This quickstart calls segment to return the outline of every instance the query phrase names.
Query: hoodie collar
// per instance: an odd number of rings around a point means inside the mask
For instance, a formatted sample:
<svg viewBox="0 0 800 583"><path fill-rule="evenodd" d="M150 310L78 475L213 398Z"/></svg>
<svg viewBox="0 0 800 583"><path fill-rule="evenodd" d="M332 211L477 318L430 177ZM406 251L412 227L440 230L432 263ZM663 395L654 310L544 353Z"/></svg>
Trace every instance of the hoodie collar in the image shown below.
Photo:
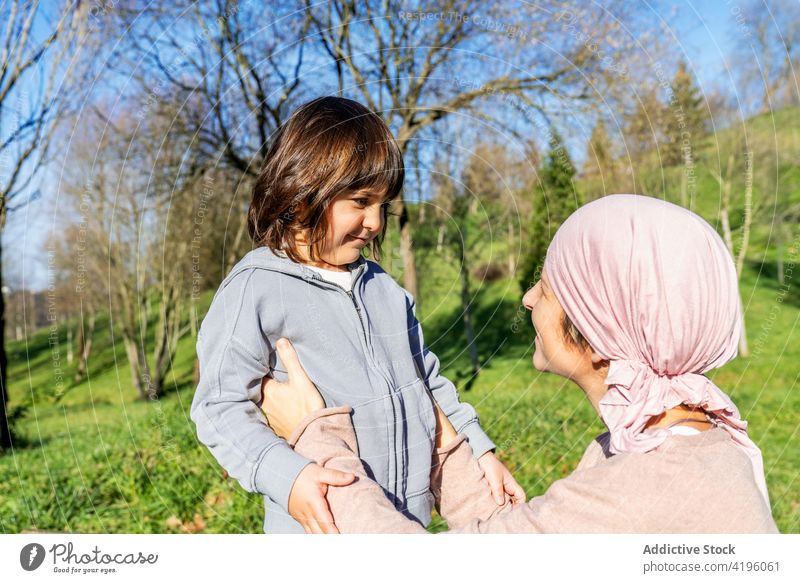
<svg viewBox="0 0 800 583"><path fill-rule="evenodd" d="M320 276L305 265L293 261L281 252L276 252L266 247L258 247L247 253L234 268L228 276L228 278L242 270L257 267L279 272L306 280L319 280ZM351 265L353 270L363 270L362 266L366 265L367 261L363 256L359 256L357 260Z"/></svg>

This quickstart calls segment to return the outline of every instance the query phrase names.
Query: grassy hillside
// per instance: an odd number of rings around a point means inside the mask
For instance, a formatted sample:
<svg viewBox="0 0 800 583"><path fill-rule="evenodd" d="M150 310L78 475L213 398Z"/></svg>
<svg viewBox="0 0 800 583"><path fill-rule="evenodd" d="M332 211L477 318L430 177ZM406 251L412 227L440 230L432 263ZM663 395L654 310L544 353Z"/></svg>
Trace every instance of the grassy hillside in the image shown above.
<svg viewBox="0 0 800 583"><path fill-rule="evenodd" d="M34 529L81 532L261 532L263 509L261 497L246 493L233 479L228 479L207 450L197 442L188 412L193 394L194 338L186 337L181 341L166 395L158 402L137 401L120 338L113 335L107 320L100 320L87 381L68 388L62 398L56 399L55 358L66 359L65 332L60 328L55 345L45 329L25 341L9 343L9 394L11 407L28 406L19 424L22 444L0 457L0 532L8 533ZM531 365L532 330L528 314L520 305L521 295L517 280L505 279L489 284L474 284L474 312L478 346L484 368L470 390L461 396L475 406L489 435L499 444L504 459L530 495L541 494L551 482L570 473L591 438L604 427L575 386L559 378L537 373ZM796 289L800 274L787 272L787 286L777 284L771 252L763 253L769 233L757 232L741 284L752 356L732 362L712 376L717 384L729 393L750 425L750 434L763 451L775 517L782 532L800 532L800 390L800 292ZM421 257L421 313L428 345L441 357L444 373L463 387L470 370L461 321L458 273L455 266L439 257ZM790 110L775 120L758 118L752 121L752 135L764 140L779 127L780 147L797 152L798 112ZM700 170L696 210L713 221L716 213L715 190L706 171ZM398 276L396 254L387 253L394 274ZM713 144L703 154L709 159ZM724 144L724 132L717 137Z"/></svg>

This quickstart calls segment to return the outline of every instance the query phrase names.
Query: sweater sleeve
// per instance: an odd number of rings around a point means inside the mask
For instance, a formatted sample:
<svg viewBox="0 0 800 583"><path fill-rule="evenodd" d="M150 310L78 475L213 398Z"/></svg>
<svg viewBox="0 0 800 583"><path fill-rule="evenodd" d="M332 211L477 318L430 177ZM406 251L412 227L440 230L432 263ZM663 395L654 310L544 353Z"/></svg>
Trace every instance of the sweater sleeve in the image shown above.
<svg viewBox="0 0 800 583"><path fill-rule="evenodd" d="M673 495L665 493L665 487L682 473L682 458L675 458L671 466L642 454L620 457L606 463L597 463L598 448L591 446L584 455L580 468L568 476L553 483L543 495L531 499L525 504L514 505L510 510L489 520L475 519L457 532L470 534L485 533L634 533L671 532L663 526L673 523L679 507ZM689 487L681 498L690 500L698 494ZM642 463L651 459L654 463ZM678 512L677 516L687 516Z"/></svg>
<svg viewBox="0 0 800 583"><path fill-rule="evenodd" d="M215 297L202 324L197 344L197 352L200 363L200 378L189 414L195 423L199 440L206 445L222 467L248 491L268 496L288 512L289 495L297 475L312 461L297 453L270 429L259 406L262 379L269 371L269 356L273 349L267 340L262 319L264 312L264 291L252 283L253 271L247 271L235 276Z"/></svg>
<svg viewBox="0 0 800 583"><path fill-rule="evenodd" d="M415 315L415 302L412 296L406 292L408 327L410 344L417 368L422 379L443 412L449 419L457 433L465 434L475 457L478 458L488 451L496 449L496 446L480 426L478 415L472 406L459 400L457 389L454 384L440 373L440 363L438 357L428 349L424 342L424 338L421 326Z"/></svg>
<svg viewBox="0 0 800 583"><path fill-rule="evenodd" d="M495 502L489 484L462 433L447 445L434 451L431 478L431 490L435 498L437 511L444 518L451 530L465 526L475 519L486 520L509 511L512 506L510 499L500 506Z"/></svg>
<svg viewBox="0 0 800 583"><path fill-rule="evenodd" d="M348 407L322 409L306 417L288 439L288 443L300 454L315 460L321 466L354 474L357 480L346 486L329 486L326 496L336 526L341 534L387 533L418 534L427 532L421 525L398 512L378 484L369 478L358 455L357 441L350 416L353 410Z"/></svg>
<svg viewBox="0 0 800 583"><path fill-rule="evenodd" d="M396 510L387 498L380 486L369 478L358 455L357 442L350 416L352 409L348 407L322 409L306 417L294 431L288 441L298 453L315 460L324 467L351 473L357 477L355 483L341 487L328 487L327 499L336 525L341 533L425 533L425 529ZM489 486L462 433L446 446L435 451L432 462L431 489L435 497L437 508L451 529L465 525L473 519L487 520L511 509L511 501L499 507L492 498Z"/></svg>

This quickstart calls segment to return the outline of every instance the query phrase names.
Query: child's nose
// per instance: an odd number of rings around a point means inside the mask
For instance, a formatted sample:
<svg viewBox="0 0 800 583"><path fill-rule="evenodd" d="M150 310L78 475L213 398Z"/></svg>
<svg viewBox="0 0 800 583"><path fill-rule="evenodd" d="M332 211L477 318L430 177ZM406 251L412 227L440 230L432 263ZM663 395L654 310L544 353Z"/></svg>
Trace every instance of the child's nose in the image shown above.
<svg viewBox="0 0 800 583"><path fill-rule="evenodd" d="M381 206L376 204L369 207L366 212L362 224L363 227L371 231L377 231L381 229L382 225L382 212Z"/></svg>

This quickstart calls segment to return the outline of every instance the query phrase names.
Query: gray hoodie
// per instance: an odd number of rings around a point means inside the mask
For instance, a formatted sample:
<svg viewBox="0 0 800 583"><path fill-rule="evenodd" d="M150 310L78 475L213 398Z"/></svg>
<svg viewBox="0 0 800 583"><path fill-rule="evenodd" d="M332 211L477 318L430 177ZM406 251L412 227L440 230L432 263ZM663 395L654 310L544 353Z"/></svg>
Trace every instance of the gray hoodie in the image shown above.
<svg viewBox="0 0 800 583"><path fill-rule="evenodd" d="M435 415L426 391L430 391L457 431L466 435L477 458L495 446L480 427L474 408L459 401L455 385L439 374L439 359L425 347L421 329L415 316L413 298L376 263L360 258L354 271L352 293L328 281L310 269L262 247L251 251L237 264L222 283L201 326L196 349L200 362L200 381L190 410L200 441L208 447L216 459L247 491L261 493L265 500L265 533L303 532L301 527L288 513L288 498L296 477L311 460L299 455L270 429L260 409L260 384L266 374L284 382L288 375L273 346L280 336L291 340L305 370L321 392L327 407L352 406L352 418L364 467L399 511L427 526L433 502L429 480L435 433Z"/></svg>

